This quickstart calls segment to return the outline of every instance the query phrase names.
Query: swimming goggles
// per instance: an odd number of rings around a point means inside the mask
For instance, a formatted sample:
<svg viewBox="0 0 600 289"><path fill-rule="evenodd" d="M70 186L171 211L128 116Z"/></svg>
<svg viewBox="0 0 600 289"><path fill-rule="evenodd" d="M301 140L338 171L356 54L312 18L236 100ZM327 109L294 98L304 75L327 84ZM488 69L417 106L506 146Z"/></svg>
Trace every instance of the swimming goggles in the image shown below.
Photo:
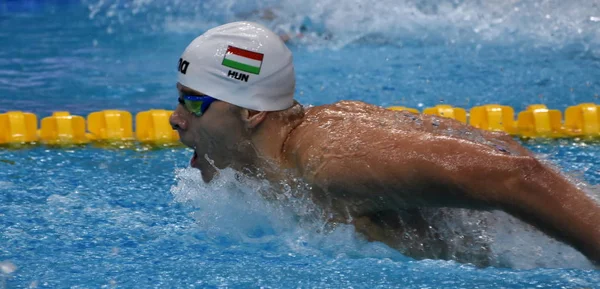
<svg viewBox="0 0 600 289"><path fill-rule="evenodd" d="M185 96L180 96L178 100L180 104L181 104L189 111L195 115L199 117L203 115L209 107L212 102L217 101L217 99L207 96L187 95L183 95Z"/></svg>

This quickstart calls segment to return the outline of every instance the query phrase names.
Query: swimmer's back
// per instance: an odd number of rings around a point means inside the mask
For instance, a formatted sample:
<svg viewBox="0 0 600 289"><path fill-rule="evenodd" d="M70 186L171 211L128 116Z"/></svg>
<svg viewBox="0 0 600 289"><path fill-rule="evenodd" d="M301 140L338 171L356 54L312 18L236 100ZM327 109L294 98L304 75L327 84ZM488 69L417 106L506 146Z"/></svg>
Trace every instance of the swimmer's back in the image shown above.
<svg viewBox="0 0 600 289"><path fill-rule="evenodd" d="M514 155L531 155L528 151L524 149L507 134L500 132L489 132L480 130L452 119L432 115L416 114L406 111L394 111L357 101L341 101L336 103L307 109L303 126L312 135L317 136L329 142L344 141L349 147L356 146L377 148L379 142L402 142L399 138L425 139L435 137L451 138L476 143L487 146L493 149ZM351 131L353 135L352 141L347 140ZM366 133L374 138L363 137Z"/></svg>
<svg viewBox="0 0 600 289"><path fill-rule="evenodd" d="M483 174L485 178L489 172L473 170L478 167L487 169L490 157L494 155L517 156L527 154L526 150L494 136L452 120L428 115L420 115L402 111L392 111L357 101L342 101L334 104L310 108L306 112L303 123L292 132L284 150L292 164L307 181L316 185L338 199L343 207L355 208L358 213L394 208L422 206L455 206L453 200L461 198L436 198L431 194L447 196L461 194L463 183L467 183L470 175Z"/></svg>
<svg viewBox="0 0 600 289"><path fill-rule="evenodd" d="M507 135L484 132L452 120L432 116L390 111L363 103L345 101L326 106L311 108L306 112L303 123L291 132L283 148L284 159L289 162L288 166L297 169L301 177L318 190L314 195L321 196L319 202L329 206L342 218L350 220L384 211L429 207L452 207L482 209L501 209L572 245L596 262L600 262L600 229L597 222L600 217L600 206L558 172L541 163Z"/></svg>

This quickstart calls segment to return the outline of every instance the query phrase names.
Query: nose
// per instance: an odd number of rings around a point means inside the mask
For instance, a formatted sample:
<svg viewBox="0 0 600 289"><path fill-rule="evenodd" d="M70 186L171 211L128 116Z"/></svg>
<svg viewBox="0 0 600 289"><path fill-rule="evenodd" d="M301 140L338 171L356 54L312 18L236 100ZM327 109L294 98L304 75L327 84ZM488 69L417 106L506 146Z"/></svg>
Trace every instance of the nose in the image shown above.
<svg viewBox="0 0 600 289"><path fill-rule="evenodd" d="M186 120L185 115L181 110L181 105L179 105L176 109L171 115L169 119L170 124L173 129L179 131L186 130L188 125L188 121Z"/></svg>

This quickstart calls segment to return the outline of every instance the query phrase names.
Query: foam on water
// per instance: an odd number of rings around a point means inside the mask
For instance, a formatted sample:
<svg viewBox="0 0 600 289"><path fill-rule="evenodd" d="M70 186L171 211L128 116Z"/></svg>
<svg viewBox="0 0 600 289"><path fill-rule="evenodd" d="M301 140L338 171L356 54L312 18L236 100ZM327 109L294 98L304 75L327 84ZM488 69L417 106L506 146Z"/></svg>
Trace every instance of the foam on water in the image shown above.
<svg viewBox="0 0 600 289"><path fill-rule="evenodd" d="M221 170L216 178L207 185L203 182L197 169L187 168L176 171L178 182L171 190L175 201L190 205L199 209L191 215L196 220L200 230L204 232L212 239L222 240L223 237L228 242L242 242L246 244L269 244L277 249L268 254L287 252L305 255L323 255L337 257L352 256L406 259L396 251L378 243L369 243L356 233L353 227L348 225L339 225L332 227L320 218L321 211L309 200L299 196L297 189L291 188L280 193L283 197L278 200L274 199L268 201L258 192L272 189L266 182L247 179L230 169Z"/></svg>
<svg viewBox="0 0 600 289"><path fill-rule="evenodd" d="M318 104L353 98L383 105L394 104L428 106L443 98L447 104L470 106L500 100L523 110L539 94L555 95L544 99L550 108L592 101L599 88L596 80L598 48L598 1L387 1L283 1L279 1L95 0L25 0L0 3L0 21L8 31L0 31L6 45L0 52L2 94L0 110L27 109L43 117L59 109L82 115L102 109L117 108L135 112L151 108L174 108L174 64L188 41L205 30L226 21L252 18L251 11L272 8L277 17L264 23L291 31L309 19L312 31L329 31L333 39L322 41L317 37L291 46L297 60L299 97L303 103ZM27 150L1 150L0 173L0 262L10 262L17 268L7 279L7 287L115 287L208 287L368 287L445 288L575 288L593 288L600 278L597 270L570 270L565 267L590 268L580 254L500 212L449 211L444 219L434 213L429 216L445 228L443 232L460 246L460 237L482 236L482 244L491 244L496 264L517 268L559 267L564 269L509 270L494 268L479 269L449 261L429 260L414 262L381 243L367 242L348 225L328 226L309 211L315 209L308 200L267 201L254 191L267 185L237 178L233 172L222 172L221 183L203 184L196 169L178 169L172 195L173 167L184 167L190 153L179 149L147 152L109 151L87 147L71 151L38 147ZM578 178L599 184L598 146L585 147L569 141L529 147L543 151ZM504 55L490 45L512 44ZM349 64L347 59L357 60L342 75L338 67ZM328 51L357 41L367 45L349 45L337 53ZM301 45L314 45L327 48L316 52ZM530 54L520 52L536 46L545 47ZM463 102L465 96L482 95L480 99ZM558 51L546 51L573 47L575 54ZM386 62L373 60L383 54L391 56ZM24 6L39 5L41 12ZM24 11L12 14L15 5ZM479 228L481 219L489 227Z"/></svg>
<svg viewBox="0 0 600 289"><path fill-rule="evenodd" d="M326 31L334 38L326 46L337 47L358 41L393 43L401 45L408 42L453 44L464 43L479 45L490 43L505 45L526 42L528 46L541 46L558 48L573 47L580 51L593 53L598 58L600 39L600 6L599 2L582 0L572 1L548 0L514 1L447 0L443 1L419 0L385 0L379 1L361 0L353 1L315 0L302 1L288 0L279 1L261 0L236 1L232 0L191 2L179 0L148 0L128 2L116 0L85 0L89 9L89 18L105 25L108 32L124 27L134 27L158 33L198 33L225 21L248 19L263 22L275 29L295 27L308 23L308 29L322 33Z"/></svg>
<svg viewBox="0 0 600 289"><path fill-rule="evenodd" d="M322 255L333 257L364 257L387 258L395 260L407 260L399 252L379 242L368 242L349 225L339 224L328 224L319 217L321 211L305 198L295 199L294 189L282 192L286 197L276 201L266 199L258 192L272 189L267 182L247 179L229 169L221 170L217 178L208 184L204 184L197 169L187 168L176 171L177 183L171 190L176 202L185 203L198 209L192 215L202 231L212 239L220 242L268 245L273 250L268 254L282 254L288 252L309 256ZM578 251L545 235L529 225L501 211L475 211L463 209L429 209L422 212L425 217L438 231L439 237L451 244L450 248L458 254L479 254L483 247L489 248L491 264L495 266L527 269L539 267L554 268L594 268L592 264Z"/></svg>

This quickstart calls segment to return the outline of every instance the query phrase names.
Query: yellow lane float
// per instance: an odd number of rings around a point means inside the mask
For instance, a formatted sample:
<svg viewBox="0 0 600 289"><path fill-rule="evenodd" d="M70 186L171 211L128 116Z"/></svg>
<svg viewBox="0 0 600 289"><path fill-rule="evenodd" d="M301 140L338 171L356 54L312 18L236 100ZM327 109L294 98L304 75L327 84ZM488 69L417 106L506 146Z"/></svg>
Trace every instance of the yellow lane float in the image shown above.
<svg viewBox="0 0 600 289"><path fill-rule="evenodd" d="M19 111L10 111L0 115L0 144L19 143L26 143L38 141L37 130L37 116L33 114Z"/></svg>
<svg viewBox="0 0 600 289"><path fill-rule="evenodd" d="M591 103L585 103L574 106L568 107L565 112L565 123L564 125L565 133L571 136L580 137L578 136L595 137L600 136L600 119L598 105Z"/></svg>
<svg viewBox="0 0 600 289"><path fill-rule="evenodd" d="M119 110L106 110L89 113L87 120L82 117L63 111L54 112L51 116L42 119L38 130L38 118L35 114L19 111L10 111L0 114L0 145L25 144L40 141L45 144L56 145L84 144L91 141L100 142L138 141L144 143L164 145L178 143L179 135L169 124L169 118L174 111L156 109L140 112L135 116L135 133L131 112ZM529 105L526 110L518 113L517 120L514 119L515 112L512 107L496 104L489 104L471 108L468 116L465 109L446 105L439 105L424 109L423 113L451 118L484 130L501 131L514 135L533 138L540 137L558 138L563 137L600 137L600 110L595 103L583 103L566 109L563 120L561 111L547 108L544 104ZM404 110L419 114L417 109L400 106L392 106L387 109L400 111Z"/></svg>
<svg viewBox="0 0 600 289"><path fill-rule="evenodd" d="M82 144L89 142L88 138L86 137L85 124L85 119L80 116L72 115L68 112L60 111L62 112L55 112L50 116L42 119L39 134L40 139L43 143L53 145Z"/></svg>
<svg viewBox="0 0 600 289"><path fill-rule="evenodd" d="M424 109L424 114L436 115L439 116L454 119L466 124L467 118L466 112L463 108L453 107L449 105L437 105L434 107Z"/></svg>
<svg viewBox="0 0 600 289"><path fill-rule="evenodd" d="M87 127L89 132L87 136L92 140L111 141L128 141L133 140L133 126L131 113L119 110L106 110L90 113L87 118Z"/></svg>
<svg viewBox="0 0 600 289"><path fill-rule="evenodd" d="M520 112L517 120L518 134L524 137L544 137L557 138L563 136L562 115L560 111L548 109L545 105L541 104L529 105L526 111Z"/></svg>
<svg viewBox="0 0 600 289"><path fill-rule="evenodd" d="M418 114L419 112L419 110L412 108L410 108L402 106L392 106L387 108L387 109L397 111L403 111L403 110Z"/></svg>
<svg viewBox="0 0 600 289"><path fill-rule="evenodd" d="M469 124L477 128L492 131L503 131L510 134L517 134L517 129L514 120L514 109L509 106L505 106L497 104L488 104L488 105L473 107L470 111L470 115Z"/></svg>
<svg viewBox="0 0 600 289"><path fill-rule="evenodd" d="M173 112L166 110L151 110L147 111L141 112L136 115L136 137L139 142L151 142L164 144L177 142L179 138L177 131L173 130L169 122L169 118Z"/></svg>

